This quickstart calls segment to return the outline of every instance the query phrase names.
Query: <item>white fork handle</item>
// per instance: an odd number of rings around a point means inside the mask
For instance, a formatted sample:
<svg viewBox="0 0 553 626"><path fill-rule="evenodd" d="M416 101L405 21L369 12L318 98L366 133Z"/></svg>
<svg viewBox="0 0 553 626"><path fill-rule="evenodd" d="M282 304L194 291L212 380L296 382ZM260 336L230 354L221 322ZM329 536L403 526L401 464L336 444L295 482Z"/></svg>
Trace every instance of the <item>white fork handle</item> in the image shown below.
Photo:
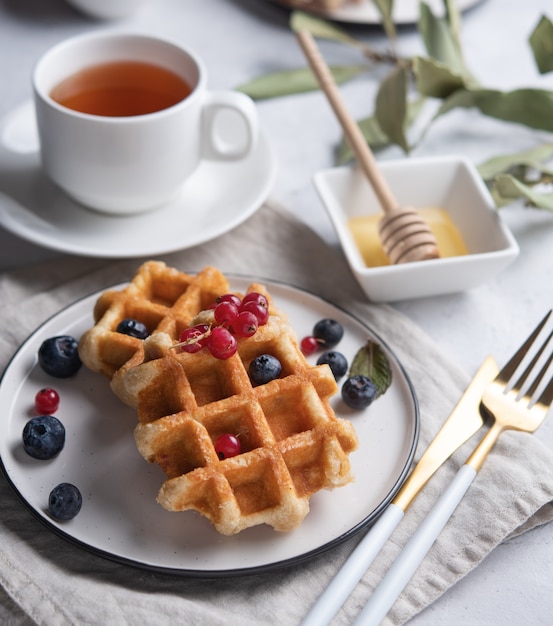
<svg viewBox="0 0 553 626"><path fill-rule="evenodd" d="M403 509L391 503L355 549L314 605L302 623L302 626L325 626L329 624L364 574L400 522L404 515Z"/></svg>
<svg viewBox="0 0 553 626"><path fill-rule="evenodd" d="M384 618L417 569L453 513L476 476L476 470L468 465L463 465L457 473L452 482L438 500L423 522L407 543L384 577L355 621L353 626L377 626Z"/></svg>

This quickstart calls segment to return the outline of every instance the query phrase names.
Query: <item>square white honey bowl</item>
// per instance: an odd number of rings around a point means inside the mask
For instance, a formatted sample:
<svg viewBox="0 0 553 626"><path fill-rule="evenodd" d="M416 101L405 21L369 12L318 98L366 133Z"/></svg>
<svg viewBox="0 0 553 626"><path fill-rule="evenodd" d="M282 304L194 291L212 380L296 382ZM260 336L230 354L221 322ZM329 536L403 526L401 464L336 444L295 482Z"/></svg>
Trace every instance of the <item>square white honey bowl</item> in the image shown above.
<svg viewBox="0 0 553 626"><path fill-rule="evenodd" d="M458 157L431 157L427 158L410 158L379 163L380 168L400 206L409 206L419 209L435 207L446 211L462 238L469 254L408 263L368 267L350 229L349 220L364 215L382 213L378 201L368 181L357 167L338 167L315 173L314 184L333 224L343 251L354 275L370 300L374 302L387 302L426 297L467 290L483 284L506 267L518 256L519 247L512 234L500 217L489 192L474 166L466 159Z"/></svg>

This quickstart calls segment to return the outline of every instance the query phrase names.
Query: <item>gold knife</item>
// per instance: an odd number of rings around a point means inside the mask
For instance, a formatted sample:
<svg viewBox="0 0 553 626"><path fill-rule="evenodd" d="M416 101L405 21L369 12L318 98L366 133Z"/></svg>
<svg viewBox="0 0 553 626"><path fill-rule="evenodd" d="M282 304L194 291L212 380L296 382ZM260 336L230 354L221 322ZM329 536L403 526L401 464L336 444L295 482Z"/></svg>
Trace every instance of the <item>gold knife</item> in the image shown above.
<svg viewBox="0 0 553 626"><path fill-rule="evenodd" d="M435 472L458 448L475 434L483 426L483 420L479 408L483 392L499 372L493 357L487 357L479 369L460 400L413 470L392 502L396 506L405 512L416 496Z"/></svg>
<svg viewBox="0 0 553 626"><path fill-rule="evenodd" d="M407 509L424 486L433 475L450 456L482 427L483 421L480 411L480 403L483 392L498 373L498 367L492 357L487 357L484 361L452 412L390 504L362 540L314 605L302 623L302 626L323 626L331 621L400 522Z"/></svg>

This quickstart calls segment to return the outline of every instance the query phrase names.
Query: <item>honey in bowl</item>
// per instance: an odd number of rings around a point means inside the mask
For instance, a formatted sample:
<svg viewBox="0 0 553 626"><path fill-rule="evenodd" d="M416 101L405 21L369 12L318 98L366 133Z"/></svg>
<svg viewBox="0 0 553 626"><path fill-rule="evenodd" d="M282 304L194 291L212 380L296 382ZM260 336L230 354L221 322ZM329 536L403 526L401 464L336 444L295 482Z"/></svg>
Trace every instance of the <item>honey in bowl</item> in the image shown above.
<svg viewBox="0 0 553 626"><path fill-rule="evenodd" d="M192 90L189 84L177 74L163 67L149 63L132 61L116 61L88 67L66 78L53 89L50 94L51 98L63 106L82 113L101 116L124 117L149 114L171 107L186 98Z"/></svg>
<svg viewBox="0 0 553 626"><path fill-rule="evenodd" d="M368 267L376 267L389 265L389 261L382 247L378 231L378 224L381 218L381 214L374 214L354 217L348 220L348 225L356 244L365 263ZM441 257L463 256L469 253L459 231L447 212L441 208L430 207L420 209L419 212L430 227L436 238Z"/></svg>

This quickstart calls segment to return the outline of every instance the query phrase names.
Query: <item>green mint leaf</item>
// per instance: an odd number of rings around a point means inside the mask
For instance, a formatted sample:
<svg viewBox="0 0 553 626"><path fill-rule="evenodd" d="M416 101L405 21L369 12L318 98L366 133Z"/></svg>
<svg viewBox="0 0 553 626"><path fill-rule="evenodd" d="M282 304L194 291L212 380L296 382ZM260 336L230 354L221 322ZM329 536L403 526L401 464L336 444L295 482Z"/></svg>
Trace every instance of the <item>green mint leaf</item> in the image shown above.
<svg viewBox="0 0 553 626"><path fill-rule="evenodd" d="M357 352L351 364L348 376L362 375L370 378L375 384L377 391L376 398L385 393L391 384L392 380L392 372L390 364L386 354L379 344L369 339L365 345Z"/></svg>

